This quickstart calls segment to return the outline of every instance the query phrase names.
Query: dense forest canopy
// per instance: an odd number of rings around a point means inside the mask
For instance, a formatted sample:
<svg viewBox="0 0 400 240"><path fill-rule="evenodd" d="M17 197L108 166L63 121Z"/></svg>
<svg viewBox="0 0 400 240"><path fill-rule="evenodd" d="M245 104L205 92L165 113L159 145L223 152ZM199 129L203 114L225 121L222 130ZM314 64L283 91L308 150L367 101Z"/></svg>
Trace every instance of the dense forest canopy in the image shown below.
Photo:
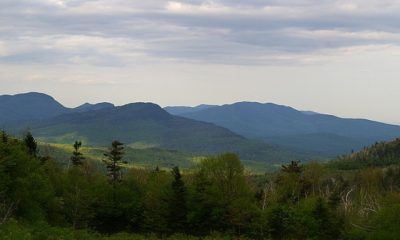
<svg viewBox="0 0 400 240"><path fill-rule="evenodd" d="M36 140L30 133L21 141L1 132L0 137L0 239L147 239L152 238L189 239L356 239L398 239L400 235L400 146L399 141L379 143L362 151L329 163L311 162L303 164L297 161L283 165L280 171L263 175L247 173L237 155L229 153L205 158L193 169L181 169L177 166L169 170L155 167L151 170L125 166L123 143L114 141L104 155L104 167L99 168L98 164L86 159L80 151L81 143L77 141L71 154L71 164L67 167L38 151Z"/></svg>

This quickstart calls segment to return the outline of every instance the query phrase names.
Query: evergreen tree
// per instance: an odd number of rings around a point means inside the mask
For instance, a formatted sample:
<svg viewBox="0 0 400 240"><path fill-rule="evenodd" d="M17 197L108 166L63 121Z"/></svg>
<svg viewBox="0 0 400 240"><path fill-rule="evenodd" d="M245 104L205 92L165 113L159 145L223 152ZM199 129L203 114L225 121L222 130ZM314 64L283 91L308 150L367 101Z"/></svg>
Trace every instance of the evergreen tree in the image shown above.
<svg viewBox="0 0 400 240"><path fill-rule="evenodd" d="M171 232L184 232L185 230L187 213L186 198L186 189L180 171L178 167L174 167L172 170L172 174L174 178L174 180L171 185L172 187L172 195L170 201L170 221L169 219L170 227Z"/></svg>
<svg viewBox="0 0 400 240"><path fill-rule="evenodd" d="M267 219L267 223L270 235L272 239L292 239L291 236L296 230L296 226L295 228L296 223L293 210L287 206L283 205L273 207L268 214Z"/></svg>
<svg viewBox="0 0 400 240"><path fill-rule="evenodd" d="M82 156L84 155L79 151L82 145L81 141L75 141L74 146L73 144L74 150L72 154L74 155L71 158L72 164L75 166L79 166L83 164L83 160L86 158Z"/></svg>
<svg viewBox="0 0 400 240"><path fill-rule="evenodd" d="M1 141L4 143L7 143L8 141L8 135L7 134L3 129L0 133L1 137Z"/></svg>
<svg viewBox="0 0 400 240"><path fill-rule="evenodd" d="M326 205L325 201L320 197L319 197L316 202L315 206L312 212L312 214L316 222L316 226L317 228L315 234L314 232L315 236L319 239L340 239L340 233L341 235L340 229L342 228L340 219L335 216Z"/></svg>
<svg viewBox="0 0 400 240"><path fill-rule="evenodd" d="M287 165L282 165L282 169L281 167L282 172L291 173L301 173L303 171L303 167L300 165L300 161L291 161L291 163Z"/></svg>
<svg viewBox="0 0 400 240"><path fill-rule="evenodd" d="M25 137L24 140L24 142L26 146L28 149L29 154L35 157L37 156L37 143L33 136L31 132L28 132Z"/></svg>
<svg viewBox="0 0 400 240"><path fill-rule="evenodd" d="M120 181L121 179L121 164L126 163L126 162L122 160L123 154L123 148L124 150L123 143L122 143L116 140L112 142L111 147L108 152L104 153L105 158L107 159L103 160L106 165L108 173L108 175L113 184L115 185L115 183Z"/></svg>

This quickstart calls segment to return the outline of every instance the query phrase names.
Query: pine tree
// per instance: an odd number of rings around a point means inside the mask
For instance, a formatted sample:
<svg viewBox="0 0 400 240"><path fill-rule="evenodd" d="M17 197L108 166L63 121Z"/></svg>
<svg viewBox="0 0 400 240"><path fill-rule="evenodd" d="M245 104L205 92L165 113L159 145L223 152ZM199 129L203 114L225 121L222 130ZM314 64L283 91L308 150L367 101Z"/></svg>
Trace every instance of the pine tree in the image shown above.
<svg viewBox="0 0 400 240"><path fill-rule="evenodd" d="M28 132L25 137L24 140L24 142L28 149L29 154L35 157L37 156L37 143L33 136L31 132Z"/></svg>
<svg viewBox="0 0 400 240"><path fill-rule="evenodd" d="M300 165L300 161L291 161L291 163L287 165L282 165L282 169L281 167L282 172L291 173L301 173L303 171L303 167Z"/></svg>
<svg viewBox="0 0 400 240"><path fill-rule="evenodd" d="M318 239L340 239L340 235L341 233L340 229L342 228L342 224L339 218L332 212L330 210L326 205L326 203L320 196L316 202L312 214L316 222L316 226L317 228L314 236Z"/></svg>
<svg viewBox="0 0 400 240"><path fill-rule="evenodd" d="M82 156L84 155L79 151L82 145L81 141L75 141L74 146L73 144L74 150L72 154L73 154L71 158L72 164L75 166L79 166L83 164L83 160L86 158Z"/></svg>
<svg viewBox="0 0 400 240"><path fill-rule="evenodd" d="M170 201L170 228L172 232L184 232L185 230L187 214L186 197L186 189L180 171L178 167L173 167L172 172L174 179L172 183L172 195Z"/></svg>
<svg viewBox="0 0 400 240"><path fill-rule="evenodd" d="M108 170L108 175L112 184L112 198L114 211L116 211L117 205L116 193L116 189L117 185L116 184L122 180L121 165L126 162L122 160L123 154L123 148L124 150L123 143L122 143L116 140L112 142L111 147L108 152L104 153L104 155L106 159L102 161L106 164L107 172Z"/></svg>
<svg viewBox="0 0 400 240"><path fill-rule="evenodd" d="M114 184L122 179L121 178L121 165L126 162L122 160L123 154L123 148L124 150L123 143L122 143L118 141L113 141L111 145L111 147L108 152L104 153L104 155L106 159L102 161L106 164L108 175L113 183Z"/></svg>
<svg viewBox="0 0 400 240"><path fill-rule="evenodd" d="M1 140L3 143L7 143L8 141L8 137L7 133L3 130L0 132L1 136Z"/></svg>

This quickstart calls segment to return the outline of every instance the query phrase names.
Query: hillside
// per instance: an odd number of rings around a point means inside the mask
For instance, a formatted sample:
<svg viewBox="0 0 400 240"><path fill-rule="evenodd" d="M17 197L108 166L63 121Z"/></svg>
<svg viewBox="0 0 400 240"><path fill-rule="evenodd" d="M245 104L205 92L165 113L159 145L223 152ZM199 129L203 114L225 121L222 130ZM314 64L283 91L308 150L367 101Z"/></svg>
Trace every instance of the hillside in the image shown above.
<svg viewBox="0 0 400 240"><path fill-rule="evenodd" d="M191 154L172 150L168 150L156 148L145 148L141 149L128 146L124 146L124 159L127 163L126 168L137 167L153 169L157 167L169 169L175 166L180 166L183 170L191 167L202 157L198 157ZM49 156L55 159L63 166L71 166L71 153L73 152L73 148L72 144L53 144L41 143L39 146L39 153L42 155ZM100 167L103 165L104 153L107 151L108 147L90 146L84 146L80 149L86 159Z"/></svg>
<svg viewBox="0 0 400 240"><path fill-rule="evenodd" d="M42 141L52 143L64 143L69 144L78 139L82 139L86 145L108 146L112 140L117 139L129 145L141 145L181 151L201 155L214 154L224 152L234 152L239 154L243 159L273 163L289 161L293 159L307 160L312 155L300 151L296 151L254 140L249 140L226 129L212 124L171 115L157 105L150 103L135 103L122 106L78 113L65 114L50 119L32 122L18 127L30 127L35 136Z"/></svg>
<svg viewBox="0 0 400 240"><path fill-rule="evenodd" d="M170 150L152 147L140 148L136 145L130 146L125 145L124 154L124 160L128 163L124 166L127 168L135 168L154 169L158 167L161 169L170 169L175 166L179 166L181 169L186 170L193 169L205 156L196 155L189 153L174 150ZM59 144L39 143L39 154L56 159L59 164L64 167L67 167L71 165L71 153L73 152L73 148L72 144ZM104 170L103 161L105 152L107 151L108 147L94 146L84 146L80 149L86 159L98 168ZM275 171L280 168L280 164L271 164L258 161L241 160L246 170L252 173L262 173Z"/></svg>
<svg viewBox="0 0 400 240"><path fill-rule="evenodd" d="M358 150L377 141L390 140L400 136L400 127L368 120L360 119L346 119L330 115L306 112L299 111L290 107L268 103L264 104L252 102L240 102L234 104L218 106L185 113L178 115L197 120L208 122L225 127L236 133L249 138L259 139L269 142L303 150L317 152L326 157L332 157L342 154L349 153L353 150Z"/></svg>
<svg viewBox="0 0 400 240"><path fill-rule="evenodd" d="M400 138L392 141L384 142L378 142L368 147L363 148L361 151L352 153L352 154L342 156L335 160L330 163L330 165L340 169L350 170L351 169L357 169L371 167L383 167L392 165L400 163Z"/></svg>

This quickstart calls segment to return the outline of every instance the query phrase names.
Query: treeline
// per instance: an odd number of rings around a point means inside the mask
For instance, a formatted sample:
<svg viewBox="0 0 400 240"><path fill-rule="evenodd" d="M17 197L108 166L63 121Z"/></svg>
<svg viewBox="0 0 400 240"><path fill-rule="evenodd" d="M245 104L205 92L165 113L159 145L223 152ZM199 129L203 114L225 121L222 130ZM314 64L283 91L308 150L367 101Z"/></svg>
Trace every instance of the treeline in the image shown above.
<svg viewBox="0 0 400 240"><path fill-rule="evenodd" d="M354 171L344 171L333 169L328 165L312 162L303 165L295 161L283 166L279 172L262 175L252 175L247 173L236 154L225 154L204 159L195 169L182 172L177 166L170 170L155 169L151 170L133 168L124 164L123 144L117 141L113 142L108 151L103 154L106 172L100 171L80 153L81 142L75 142L69 168L62 168L54 159L38 154L36 140L29 134L22 140L13 139L3 132L0 137L0 239L145 239L152 238L189 239L348 239L400 239L400 166L384 168L371 168Z"/></svg>

